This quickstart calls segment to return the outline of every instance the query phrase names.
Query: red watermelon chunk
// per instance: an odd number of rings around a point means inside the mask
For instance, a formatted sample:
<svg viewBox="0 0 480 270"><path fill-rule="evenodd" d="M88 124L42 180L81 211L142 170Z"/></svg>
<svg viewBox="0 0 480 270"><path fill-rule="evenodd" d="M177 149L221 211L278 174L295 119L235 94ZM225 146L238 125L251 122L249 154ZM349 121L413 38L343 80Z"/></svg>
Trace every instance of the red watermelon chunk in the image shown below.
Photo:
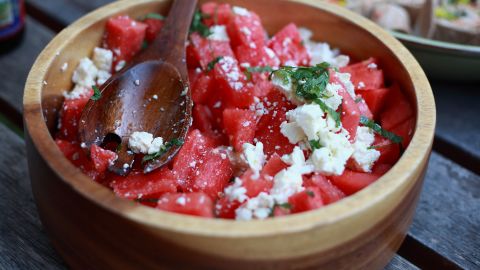
<svg viewBox="0 0 480 270"><path fill-rule="evenodd" d="M123 60L128 62L135 54L141 50L143 42L145 38L147 28L147 24L132 19L126 15L120 15L107 20L104 41L105 47L113 51L114 53L114 65L120 61Z"/></svg>
<svg viewBox="0 0 480 270"><path fill-rule="evenodd" d="M405 96L401 91L398 85L392 86L386 99L384 109L380 116L380 120L382 128L389 130L394 128L414 115L414 109Z"/></svg>
<svg viewBox="0 0 480 270"><path fill-rule="evenodd" d="M203 160L207 154L213 150L214 144L210 139L204 136L199 130L195 129L190 131L183 145L173 161L172 169L176 179L178 187L184 192L191 191L192 185L192 180L201 160Z"/></svg>
<svg viewBox="0 0 480 270"><path fill-rule="evenodd" d="M91 178L96 181L100 181L103 176L103 173L99 173L95 168L94 163L89 158L85 150L81 148L78 143L73 143L63 140L55 139L56 143L66 158L75 166L81 169L81 171Z"/></svg>
<svg viewBox="0 0 480 270"><path fill-rule="evenodd" d="M236 151L241 152L243 148L242 147L244 143L252 143L254 138L255 133L256 125L255 113L249 110L241 109L225 109L223 113L223 123L225 131L228 136L232 146L233 146Z"/></svg>
<svg viewBox="0 0 480 270"><path fill-rule="evenodd" d="M78 127L81 116L83 110L90 98L93 94L93 90L89 89L88 94L75 99L65 99L62 108L60 112L59 123L60 127L56 135L56 138L62 139L70 141L77 141Z"/></svg>
<svg viewBox="0 0 480 270"><path fill-rule="evenodd" d="M361 115L366 117L370 119L373 119L374 116L373 115L364 99L360 96L357 95L355 102L357 104L359 111Z"/></svg>
<svg viewBox="0 0 480 270"><path fill-rule="evenodd" d="M316 187L308 187L304 190L289 197L288 201L291 206L292 213L298 213L307 211L317 209L323 206L323 202L320 190Z"/></svg>
<svg viewBox="0 0 480 270"><path fill-rule="evenodd" d="M347 195L353 194L364 188L377 180L380 176L375 174L358 172L353 171L346 169L342 175L336 176L329 176L329 178L334 185Z"/></svg>
<svg viewBox="0 0 480 270"><path fill-rule="evenodd" d="M224 188L228 183L233 174L233 170L228 157L224 154L217 151L210 151L203 159L198 161L200 164L197 165L197 169L198 168L193 177L192 186L192 191L201 191L207 195L214 200L218 197L219 193L223 192Z"/></svg>
<svg viewBox="0 0 480 270"><path fill-rule="evenodd" d="M251 198L255 197L262 192L268 192L273 186L273 177L280 171L288 167L286 163L281 160L280 156L274 154L266 163L263 168L259 175L255 176L252 170L247 170L241 177L242 182L242 186L246 188L246 195Z"/></svg>
<svg viewBox="0 0 480 270"><path fill-rule="evenodd" d="M356 133L359 124L361 113L358 105L349 93L348 93L343 86L337 93L343 98L342 103L342 107L341 118L342 126L349 132L350 136L350 141L355 141Z"/></svg>
<svg viewBox="0 0 480 270"><path fill-rule="evenodd" d="M377 164L393 164L399 159L400 155L400 145L393 142L389 140L378 135L375 135L375 140L373 144L374 148L379 151L381 155L380 156L376 163Z"/></svg>
<svg viewBox="0 0 480 270"><path fill-rule="evenodd" d="M255 136L264 146L264 152L268 158L275 153L279 155L289 154L293 151L294 145L290 143L288 139L280 132L280 126L282 122L286 121L286 112L293 109L295 106L286 99L282 93L275 89L274 88L264 99L265 101L257 104L255 109L258 110L265 106L266 112L261 117L257 125Z"/></svg>
<svg viewBox="0 0 480 270"><path fill-rule="evenodd" d="M192 33L190 36L190 40L192 48L192 53L199 63L203 70L205 70L208 68L208 64L210 63L218 57L229 57L234 58L234 54L232 50L228 41L211 40L203 37L196 33Z"/></svg>
<svg viewBox="0 0 480 270"><path fill-rule="evenodd" d="M213 208L213 201L209 196L204 193L200 192L195 192L193 193L183 193L165 194L159 198L156 208L167 211L172 212L189 215L205 217L214 217Z"/></svg>
<svg viewBox="0 0 480 270"><path fill-rule="evenodd" d="M163 26L164 22L164 20L155 18L148 18L143 21L147 26L145 36L146 41L151 42L153 42L157 36L160 32Z"/></svg>
<svg viewBox="0 0 480 270"><path fill-rule="evenodd" d="M208 2L203 4L202 4L200 9L202 13L206 15L203 19L203 21L207 26L218 25L227 25L229 22L232 15L231 5L227 4L218 4L214 2Z"/></svg>
<svg viewBox="0 0 480 270"><path fill-rule="evenodd" d="M384 87L384 78L383 71L378 68L378 61L374 58L369 58L367 60L344 67L340 69L340 72L345 73L349 73L351 76L351 80L356 90L373 89L378 89Z"/></svg>
<svg viewBox="0 0 480 270"><path fill-rule="evenodd" d="M392 168L392 165L388 164L376 164L372 169L372 173L376 175L382 176L383 175L387 172Z"/></svg>
<svg viewBox="0 0 480 270"><path fill-rule="evenodd" d="M194 83L190 84L193 86L192 89L192 99L195 104L202 104L206 103L212 92L213 91L212 87L212 83L213 81L212 76L207 73L206 73L201 72L198 76Z"/></svg>
<svg viewBox="0 0 480 270"><path fill-rule="evenodd" d="M236 213L235 215L235 210L242 204L237 200L230 201L230 199L226 197L223 197L216 202L215 209L215 216L219 218L230 219L235 219Z"/></svg>
<svg viewBox="0 0 480 270"><path fill-rule="evenodd" d="M345 197L345 194L329 181L325 176L319 174L315 174L308 178L304 176L304 187L314 187L318 188L322 197L323 202L327 205L337 201Z"/></svg>
<svg viewBox="0 0 480 270"><path fill-rule="evenodd" d="M302 40L298 31L297 27L294 23L290 23L272 37L267 46L270 47L280 59L282 65L286 65L290 66L294 65L301 66L306 66L310 63L310 58L306 49L302 44Z"/></svg>
<svg viewBox="0 0 480 270"><path fill-rule="evenodd" d="M360 95L365 101L374 117L370 119L376 119L378 118L378 114L381 110L383 107L385 99L386 98L389 91L389 89L387 88L378 88L380 89L361 90L357 90L356 93Z"/></svg>
<svg viewBox="0 0 480 270"><path fill-rule="evenodd" d="M263 47L265 45L265 41L266 35L259 16L255 13L249 10L248 14L243 15L235 14L231 17L230 21L227 27L228 34L230 38L231 43L234 48L240 46L246 46L254 49Z"/></svg>
<svg viewBox="0 0 480 270"><path fill-rule="evenodd" d="M115 175L110 183L110 185L116 195L123 198L132 199L145 199L158 198L163 194L177 192L175 176L171 170L166 167L156 170L146 175L141 171L132 171L126 176Z"/></svg>
<svg viewBox="0 0 480 270"><path fill-rule="evenodd" d="M90 149L90 156L96 170L100 173L104 173L107 169L118 157L116 153L109 150L106 150L97 145L93 144Z"/></svg>
<svg viewBox="0 0 480 270"><path fill-rule="evenodd" d="M244 73L240 71L237 60L232 57L224 57L214 66L213 72L218 91L222 97L222 101L226 107L247 108L253 103L253 99L252 88L246 87L246 78Z"/></svg>
<svg viewBox="0 0 480 270"><path fill-rule="evenodd" d="M402 145L403 149L407 148L410 142L414 132L415 124L415 118L411 117L395 127L391 131L402 138Z"/></svg>
<svg viewBox="0 0 480 270"><path fill-rule="evenodd" d="M280 60L273 51L269 48L265 46L258 48L251 48L248 46L242 45L235 48L235 53L239 63L242 65L245 65L253 67L264 67L262 66L278 67L280 64Z"/></svg>

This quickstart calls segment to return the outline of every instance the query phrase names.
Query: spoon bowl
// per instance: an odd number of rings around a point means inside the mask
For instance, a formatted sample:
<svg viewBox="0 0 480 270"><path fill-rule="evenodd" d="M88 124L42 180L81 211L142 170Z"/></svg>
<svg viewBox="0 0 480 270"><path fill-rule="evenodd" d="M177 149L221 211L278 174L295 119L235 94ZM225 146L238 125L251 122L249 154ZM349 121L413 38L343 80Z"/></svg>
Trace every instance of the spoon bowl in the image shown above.
<svg viewBox="0 0 480 270"><path fill-rule="evenodd" d="M147 49L132 59L130 63L104 83L99 90L100 97L96 100L90 100L83 111L80 121L79 138L86 146L106 144L112 139L119 144L117 148L118 159L108 168L114 172L123 176L129 173L134 161L135 154L127 149L130 135L134 132L147 132L168 142L175 139L184 140L191 123L191 115L192 105L185 56L185 46L189 28L197 1L184 1L178 0L173 3L161 33ZM148 161L143 172L147 173L168 163L179 150L180 145L174 144L158 154L158 158ZM179 22L176 18L183 18Z"/></svg>

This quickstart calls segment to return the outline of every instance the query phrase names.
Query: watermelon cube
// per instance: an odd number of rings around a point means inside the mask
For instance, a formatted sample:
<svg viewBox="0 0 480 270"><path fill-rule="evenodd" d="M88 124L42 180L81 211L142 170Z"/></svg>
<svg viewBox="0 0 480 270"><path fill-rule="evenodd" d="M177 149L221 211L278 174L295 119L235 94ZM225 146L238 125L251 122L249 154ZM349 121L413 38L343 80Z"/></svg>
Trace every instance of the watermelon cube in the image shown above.
<svg viewBox="0 0 480 270"><path fill-rule="evenodd" d="M208 65L218 57L229 57L234 58L234 54L232 50L228 41L212 40L205 38L201 36L197 33L192 33L190 36L190 41L192 50L191 54L196 58L203 70L208 70Z"/></svg>
<svg viewBox="0 0 480 270"><path fill-rule="evenodd" d="M389 90L388 88L378 88L380 89L358 90L355 92L360 95L365 101L374 117L370 119L377 119L379 113L382 109Z"/></svg>
<svg viewBox="0 0 480 270"><path fill-rule="evenodd" d="M254 138L256 128L256 124L255 113L249 110L234 108L236 109L225 109L223 112L223 124L225 131L228 136L231 143L235 150L241 152L243 148L242 147L244 143L252 143Z"/></svg>
<svg viewBox="0 0 480 270"><path fill-rule="evenodd" d="M193 193L175 193L165 194L159 198L156 208L167 211L172 212L189 215L205 217L214 217L213 206L213 202L211 198L205 194L201 192L195 192Z"/></svg>
<svg viewBox="0 0 480 270"><path fill-rule="evenodd" d="M155 18L148 18L143 21L147 26L145 36L146 41L149 42L149 43L154 41L157 36L160 32L163 26L164 22L164 20Z"/></svg>
<svg viewBox="0 0 480 270"><path fill-rule="evenodd" d="M306 187L315 187L319 189L322 199L325 205L327 205L337 201L345 197L345 194L328 180L325 176L319 174L315 174L310 177L304 177L304 181L303 185Z"/></svg>
<svg viewBox="0 0 480 270"><path fill-rule="evenodd" d="M235 219L235 211L241 204L238 200L234 200L232 201L228 198L226 197L220 198L222 199L217 200L215 207L215 216L219 218L230 219Z"/></svg>
<svg viewBox="0 0 480 270"><path fill-rule="evenodd" d="M402 92L398 85L391 86L391 88L385 102L384 110L381 112L380 117L381 126L386 130L390 130L394 128L398 125L410 118L414 116L414 110L412 106L408 100Z"/></svg>
<svg viewBox="0 0 480 270"><path fill-rule="evenodd" d="M302 40L298 31L297 27L294 23L290 23L273 36L271 40L269 41L268 46L273 50L280 60L282 65L293 66L291 65L300 66L306 66L310 63L310 58L307 51L305 47L302 43Z"/></svg>
<svg viewBox="0 0 480 270"><path fill-rule="evenodd" d="M324 205L320 190L316 187L308 187L304 190L289 197L288 202L291 206L292 213L298 213L316 209L320 208Z"/></svg>
<svg viewBox="0 0 480 270"><path fill-rule="evenodd" d="M94 144L91 147L90 152L90 156L96 170L100 173L105 173L108 168L118 157L116 153L109 150L104 149Z"/></svg>
<svg viewBox="0 0 480 270"><path fill-rule="evenodd" d="M104 41L104 46L114 52L114 67L120 61L129 61L135 54L141 50L143 42L145 38L147 28L147 24L132 19L126 15L121 15L119 16L113 17L107 20Z"/></svg>
<svg viewBox="0 0 480 270"><path fill-rule="evenodd" d="M56 134L56 138L67 140L73 142L79 140L77 139L79 121L83 110L90 98L93 94L93 90L90 89L87 95L83 96L73 99L65 99L62 108L60 112L59 121L59 125L60 127Z"/></svg>
<svg viewBox="0 0 480 270"><path fill-rule="evenodd" d="M353 171L346 169L342 175L336 176L330 176L329 178L334 185L347 195L353 194L364 188L377 180L380 176L375 174L358 172Z"/></svg>
<svg viewBox="0 0 480 270"><path fill-rule="evenodd" d="M228 25L230 18L232 15L232 10L230 5L224 3L218 4L214 2L208 2L201 5L200 10L205 16L203 19L204 24L208 26L217 25Z"/></svg>
<svg viewBox="0 0 480 270"><path fill-rule="evenodd" d="M191 91L192 95L192 99L195 104L205 104L213 91L212 86L213 79L212 76L207 73L201 73L199 74L197 79L191 84L192 86Z"/></svg>
<svg viewBox="0 0 480 270"><path fill-rule="evenodd" d="M227 27L228 34L231 41L232 47L245 46L249 47L253 49L262 47L265 45L266 33L262 25L260 18L255 12L249 11L248 14L234 14L230 19L230 21Z"/></svg>
<svg viewBox="0 0 480 270"><path fill-rule="evenodd" d="M198 161L197 170L193 176L192 183L192 191L200 191L207 195L214 200L218 198L219 193L223 192L224 188L228 183L233 174L233 170L228 157L224 154L222 154L218 151L209 151L204 158Z"/></svg>
<svg viewBox="0 0 480 270"><path fill-rule="evenodd" d="M253 92L251 87L247 87L245 74L241 71L235 58L231 57L223 57L215 66L213 70L214 78L223 102L226 107L247 108L253 103Z"/></svg>
<svg viewBox="0 0 480 270"><path fill-rule="evenodd" d="M356 90L375 89L384 88L384 78L383 71L378 68L378 63L377 59L373 58L366 59L367 60L344 67L340 69L340 72L345 73L349 73L351 76L351 80Z"/></svg>

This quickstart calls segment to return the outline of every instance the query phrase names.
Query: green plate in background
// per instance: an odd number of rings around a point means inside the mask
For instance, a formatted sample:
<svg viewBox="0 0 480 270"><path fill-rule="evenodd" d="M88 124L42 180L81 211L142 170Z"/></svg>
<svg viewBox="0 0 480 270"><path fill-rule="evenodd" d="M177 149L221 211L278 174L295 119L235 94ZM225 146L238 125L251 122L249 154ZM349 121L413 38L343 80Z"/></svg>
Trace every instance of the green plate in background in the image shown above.
<svg viewBox="0 0 480 270"><path fill-rule="evenodd" d="M430 79L436 79L456 81L480 81L480 46L473 46L439 41L395 32L391 33L406 46L416 58Z"/></svg>

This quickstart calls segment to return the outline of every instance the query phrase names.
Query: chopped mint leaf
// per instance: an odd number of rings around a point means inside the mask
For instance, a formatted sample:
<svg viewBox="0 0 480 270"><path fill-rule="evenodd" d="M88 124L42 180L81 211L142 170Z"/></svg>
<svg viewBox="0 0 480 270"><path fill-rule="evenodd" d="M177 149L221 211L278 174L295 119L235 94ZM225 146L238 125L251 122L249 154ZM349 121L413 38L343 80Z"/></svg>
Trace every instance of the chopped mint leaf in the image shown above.
<svg viewBox="0 0 480 270"><path fill-rule="evenodd" d="M244 73L247 77L247 79L249 82L252 78L252 73L259 73L268 72L270 73L274 71L272 67L268 66L257 66L253 67L247 67Z"/></svg>
<svg viewBox="0 0 480 270"><path fill-rule="evenodd" d="M292 209L292 205L290 203L286 202L287 203L278 204L279 207L286 209Z"/></svg>
<svg viewBox="0 0 480 270"><path fill-rule="evenodd" d="M208 26L205 25L202 21L203 18L207 18L211 17L207 14L202 13L201 11L197 9L194 14L190 28L190 33L196 32L200 34L201 36L206 37L210 36L212 34Z"/></svg>
<svg viewBox="0 0 480 270"><path fill-rule="evenodd" d="M144 163L158 158L168 151L168 150L174 146L182 146L184 143L185 142L181 139L175 138L166 143L162 146L159 152L153 154L145 155L142 160L142 163Z"/></svg>
<svg viewBox="0 0 480 270"><path fill-rule="evenodd" d="M151 19L164 20L165 18L164 16L157 13L151 13L147 14L144 18L145 19Z"/></svg>
<svg viewBox="0 0 480 270"><path fill-rule="evenodd" d="M156 203L160 200L157 198L135 198L137 199L133 199L137 202L152 203Z"/></svg>
<svg viewBox="0 0 480 270"><path fill-rule="evenodd" d="M322 146L319 141L320 140L309 140L309 144L312 150L319 149L322 147Z"/></svg>
<svg viewBox="0 0 480 270"><path fill-rule="evenodd" d="M223 59L223 56L218 56L220 57L217 57L213 60L207 64L207 68L206 68L205 72L207 72L211 71L218 62L222 59Z"/></svg>
<svg viewBox="0 0 480 270"><path fill-rule="evenodd" d="M315 195L313 191L309 190L307 190L306 193L308 196L313 198L314 196L315 198Z"/></svg>
<svg viewBox="0 0 480 270"><path fill-rule="evenodd" d="M94 85L93 84L92 88L94 92L93 96L90 99L94 101L96 101L100 99L101 97L101 93L98 87Z"/></svg>
<svg viewBox="0 0 480 270"><path fill-rule="evenodd" d="M322 110L326 112L335 120L336 126L337 127L339 127L341 123L341 120L340 113L336 112L336 111L329 107L320 99L315 99L314 102L319 105Z"/></svg>
<svg viewBox="0 0 480 270"><path fill-rule="evenodd" d="M141 49L143 50L147 48L149 44L148 43L145 39L142 43Z"/></svg>
<svg viewBox="0 0 480 270"><path fill-rule="evenodd" d="M361 116L360 119L360 123L365 126L370 128L376 133L383 137L388 139L395 143L401 143L403 139L403 138L397 135L382 128L381 126L365 116Z"/></svg>
<svg viewBox="0 0 480 270"><path fill-rule="evenodd" d="M362 101L364 99L362 97L358 97L354 100L356 104L357 103L358 103Z"/></svg>

